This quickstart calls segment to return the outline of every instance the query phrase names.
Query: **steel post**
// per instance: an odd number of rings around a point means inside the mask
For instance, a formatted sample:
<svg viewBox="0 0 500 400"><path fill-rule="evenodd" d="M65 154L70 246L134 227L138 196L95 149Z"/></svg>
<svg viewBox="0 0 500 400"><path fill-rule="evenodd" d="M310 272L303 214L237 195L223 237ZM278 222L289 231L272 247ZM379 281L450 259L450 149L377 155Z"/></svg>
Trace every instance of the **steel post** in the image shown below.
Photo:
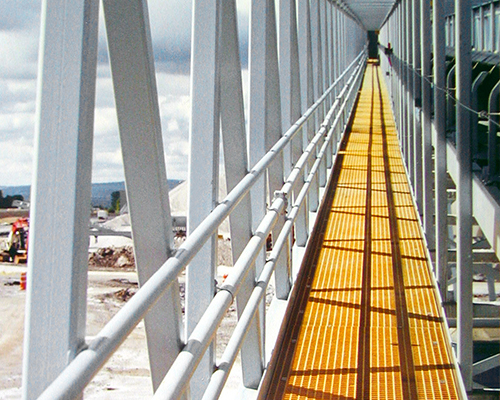
<svg viewBox="0 0 500 400"><path fill-rule="evenodd" d="M414 0L412 3L412 13L413 19L412 23L413 67L413 100L411 103L413 111L413 126L414 138L413 142L414 150L413 164L414 168L415 182L414 192L420 215L423 215L424 208L423 199L423 185L424 181L423 172L423 143L422 120L422 85L423 79L421 78L422 72L422 56L421 52L423 47L422 42L422 38L421 25L422 21L421 12L422 0Z"/></svg>
<svg viewBox="0 0 500 400"><path fill-rule="evenodd" d="M402 0L400 10L400 51L401 73L401 83L402 81L400 96L400 110L401 114L400 119L400 128L402 137L403 151L406 167L408 165L409 155L407 123L406 125L407 117L406 98L407 86L407 68L406 39L405 41L406 32L405 28L406 24L405 2Z"/></svg>
<svg viewBox="0 0 500 400"><path fill-rule="evenodd" d="M433 45L434 107L434 127L436 131L434 167L435 189L435 223L436 245L436 270L437 280L442 300L446 302L447 296L447 280L448 234L447 216L448 212L447 195L447 182L446 121L445 104L446 102L444 90L438 90L445 87L446 80L445 61L445 25L444 6L442 2L435 2L433 5Z"/></svg>
<svg viewBox="0 0 500 400"><path fill-rule="evenodd" d="M220 122L218 54L219 16L219 0L197 0L193 2L191 65L191 110L190 133L190 153L188 177L188 201L187 230L189 236L211 212L217 206L219 191L219 172ZM215 288L214 284L217 255L217 234L213 234L186 269L186 311L185 338L190 336L214 296ZM201 396L214 366L214 348L211 344L198 367L191 385L192 394L197 398Z"/></svg>
<svg viewBox="0 0 500 400"><path fill-rule="evenodd" d="M422 150L423 160L422 164L423 172L422 176L423 180L422 189L423 224L428 246L431 251L435 249L434 219L433 182L432 148L431 115L431 95L432 95L430 82L431 76L431 48L432 34L430 19L430 15L431 9L430 4L430 0L421 0L421 11L420 15L421 21L421 25L420 29L421 35L421 52L422 74L423 78L421 80L422 102L421 124L422 130Z"/></svg>
<svg viewBox="0 0 500 400"><path fill-rule="evenodd" d="M98 1L92 0L75 2L71 0L42 1L42 13L38 84L37 90L33 184L31 191L30 233L24 343L22 396L25 400L37 398L77 354L80 349L85 346L88 254L88 223L90 214L92 157L98 26Z"/></svg>
<svg viewBox="0 0 500 400"><path fill-rule="evenodd" d="M314 87L313 70L312 51L311 28L311 21L310 4L308 0L299 0L298 7L298 38L301 86L301 97L302 113L306 111L314 101ZM308 234L312 227L313 222L309 218L309 212L315 210L317 206L311 198L309 194L308 195L304 212L307 224ZM306 124L306 134L304 137L304 142L309 142L314 135L315 124L312 120ZM312 159L309 164L308 172L312 166ZM314 188L311 193L315 192Z"/></svg>
<svg viewBox="0 0 500 400"><path fill-rule="evenodd" d="M458 294L457 309L458 345L457 354L465 386L467 391L472 390L472 340L472 322L473 318L472 307L473 296L472 287L472 170L471 153L470 112L465 107L471 107L471 67L472 63L471 54L471 0L455 0L456 33L455 37L456 77L456 141L458 165L457 198L457 286Z"/></svg>
<svg viewBox="0 0 500 400"><path fill-rule="evenodd" d="M247 148L243 93L237 22L236 1L221 2L220 6L218 45L217 53L219 66L220 102L220 116L226 183L226 187L229 192L242 180L248 171ZM241 356L243 383L245 387L256 388L262 376L264 359L263 358L265 309L261 306L261 311L249 327L241 351ZM232 256L233 260L237 260L252 236L252 222L250 196L246 195L229 217ZM253 291L256 276L260 275L263 264L253 264L246 276L236 297L237 314L239 319Z"/></svg>
<svg viewBox="0 0 500 400"><path fill-rule="evenodd" d="M406 0L405 5L406 18L405 29L406 65L406 78L407 86L405 102L406 102L406 112L407 114L405 128L407 133L408 147L407 168L412 185L413 193L415 193L416 181L416 174L414 160L415 149L414 130L414 60L412 42L412 31L414 30L412 16L412 5L414 1Z"/></svg>
<svg viewBox="0 0 500 400"><path fill-rule="evenodd" d="M166 170L154 64L153 48L149 25L147 2L142 0L129 1L122 4L106 0L103 4L120 137L123 159L129 211L134 242L134 251L139 282L142 287L172 253L173 249L172 227ZM181 336L182 316L178 287L173 286L161 297L145 318L145 323L153 388L156 390L181 348ZM125 28L130 35L122 35ZM159 217L151 218L152 214Z"/></svg>

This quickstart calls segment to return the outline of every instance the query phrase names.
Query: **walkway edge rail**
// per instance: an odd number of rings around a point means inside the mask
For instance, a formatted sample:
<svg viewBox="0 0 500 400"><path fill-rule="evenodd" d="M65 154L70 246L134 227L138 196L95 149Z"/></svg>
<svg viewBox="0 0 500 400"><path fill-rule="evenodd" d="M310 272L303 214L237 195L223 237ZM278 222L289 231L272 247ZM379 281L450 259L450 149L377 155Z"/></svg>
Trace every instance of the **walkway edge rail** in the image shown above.
<svg viewBox="0 0 500 400"><path fill-rule="evenodd" d="M321 127L297 163L281 191L275 194L275 198L260 226L233 267L234 271L229 275L187 342L186 346L172 366L155 394L154 399L174 399L179 397L185 390L192 374L214 335L224 315L253 264L260 250L264 245L267 237L278 220L279 215L284 211L289 196L321 139L327 135L313 165L304 185L298 195L286 219L285 224L278 237L272 252L258 280L255 288L232 335L219 365L225 368L216 370L203 399L215 399L219 395L247 331L263 296L280 255L292 230L292 226L298 215L298 211L306 197L307 193L325 155L340 120L337 116L345 110L351 94L359 81L364 70L359 64L346 85L330 110ZM346 96L334 122L330 122L343 96ZM220 304L224 304L224 310L219 310ZM344 95L349 87L349 95Z"/></svg>
<svg viewBox="0 0 500 400"><path fill-rule="evenodd" d="M328 89L295 123L270 150L252 169L186 240L179 248L104 327L89 344L85 346L73 360L41 395L38 399L60 399L77 398L92 378L142 319L163 293L169 287L225 219L248 193L253 185L291 141L309 119L314 117L317 110L328 98L337 85L355 68L350 77L350 82L355 76L358 83L361 76L361 71L366 59L366 49L364 49ZM167 376L181 364L186 369L194 368L198 360L191 358L196 354L202 355L201 347L210 343L218 326L208 326L200 321L183 350L178 357ZM248 271L235 268L235 272L228 279L220 296L216 296L202 320L219 321L231 303L241 281ZM244 257L249 257L249 267L266 237L259 231L251 240L238 260L240 264L247 263ZM315 147L325 133L333 133L332 129L328 130L334 109L339 103L340 94L315 137L316 141ZM347 113L342 112L355 92L351 90L336 116L333 124L343 123L345 127ZM300 175L295 168L283 188L289 190L294 186L291 182L296 182ZM269 224L277 210L273 207L273 212L266 214L261 225ZM173 386L172 382L165 379L157 392L157 399L163 392L162 386ZM301 157L304 167L312 152ZM282 208L281 202L285 200L278 198L273 206ZM321 160L317 159L315 169L310 172L317 172ZM255 249L254 255L246 256L251 248ZM282 229L289 226L286 236L291 232L291 222ZM306 191L310 186L309 176L305 185ZM235 286L232 293L229 289L231 282ZM301 191L297 201L305 196ZM263 274L269 269L269 260ZM175 392L175 396L180 396L181 390ZM320 151L318 155L325 155L324 151ZM350 100L350 108L355 103ZM260 277L258 285L262 285Z"/></svg>
<svg viewBox="0 0 500 400"><path fill-rule="evenodd" d="M266 262L263 270L257 281L255 288L237 324L218 365L218 369L214 373L202 400L217 399L220 395L246 334L246 329L250 324L256 313L259 305L266 293L267 286L276 267L277 261L281 255L294 224L299 214L299 210L305 201L309 189L322 162L340 121L339 114L349 107L348 101L352 99L352 92L359 89L360 78L363 74L365 68L358 68L356 77L352 76L345 88L349 87L349 91L338 113L318 154L309 174L288 215L285 223ZM277 207L281 206L281 197L277 197L270 209L274 212ZM338 106L334 104L331 110L332 111ZM343 98L343 92L338 96ZM290 189L294 184L290 184ZM316 136L320 135L319 131Z"/></svg>

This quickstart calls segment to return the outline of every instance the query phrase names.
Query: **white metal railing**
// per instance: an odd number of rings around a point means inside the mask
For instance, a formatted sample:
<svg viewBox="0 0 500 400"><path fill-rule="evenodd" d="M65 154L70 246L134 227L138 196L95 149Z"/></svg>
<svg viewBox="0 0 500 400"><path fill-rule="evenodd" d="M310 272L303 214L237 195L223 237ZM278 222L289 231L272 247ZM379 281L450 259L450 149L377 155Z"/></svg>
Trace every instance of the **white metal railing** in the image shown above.
<svg viewBox="0 0 500 400"><path fill-rule="evenodd" d="M97 335L74 359L42 394L39 399L65 399L78 397L84 388L145 315L160 296L167 290L219 226L249 192L253 185L308 121L313 120L320 109L338 86L348 79L335 100L319 129L302 154L282 188L275 197L260 225L236 262L233 269L205 312L155 394L155 398L178 398L185 390L190 378L206 349L211 342L226 312L239 290L241 283L248 273L278 218L286 209L289 196L304 174L311 157L316 157L303 185L285 218L285 222L262 271L256 282L251 296L227 345L218 367L212 376L204 398L216 398L220 393L250 324L263 297L277 261L292 231L292 227L314 179L322 168L326 170L325 156L332 148L332 144L340 141L351 111L362 79L366 57L365 48L321 97L311 106L198 227L191 233L180 247L105 326Z"/></svg>

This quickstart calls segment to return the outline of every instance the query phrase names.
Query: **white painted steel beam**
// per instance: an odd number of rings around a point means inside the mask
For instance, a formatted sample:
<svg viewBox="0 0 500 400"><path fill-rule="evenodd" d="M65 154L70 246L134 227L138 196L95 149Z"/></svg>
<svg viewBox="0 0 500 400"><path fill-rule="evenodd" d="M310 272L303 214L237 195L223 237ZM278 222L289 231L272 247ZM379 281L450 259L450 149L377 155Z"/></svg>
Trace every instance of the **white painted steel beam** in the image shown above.
<svg viewBox="0 0 500 400"><path fill-rule="evenodd" d="M167 179L157 92L153 52L147 5L146 0L130 0L118 3L113 0L104 0L103 4L120 137L123 159L128 203L136 264L140 286L144 284L171 255L173 248L173 238ZM153 387L155 391L181 348L181 309L178 285L172 285L168 292L160 298L145 318L145 323Z"/></svg>
<svg viewBox="0 0 500 400"><path fill-rule="evenodd" d="M414 31L413 22L413 5L414 1L405 0L406 21L405 28L406 66L407 71L406 76L407 88L405 101L407 116L405 128L408 142L408 157L407 168L410 180L412 183L414 193L415 193L416 181L416 173L414 159L415 151L414 112L414 79L413 75L414 61L413 46L412 41L413 37L412 32Z"/></svg>
<svg viewBox="0 0 500 400"><path fill-rule="evenodd" d="M458 176L455 182L457 186L457 288L458 292L457 307L457 326L458 330L457 345L457 356L467 392L472 390L473 337L472 332L473 328L472 323L473 316L472 303L473 299L472 280L473 271L472 266L472 168L470 122L470 112L464 108L471 106L471 70L472 66L471 51L471 0L455 0L456 33L455 48L456 70L456 96L457 100L456 113L456 135L458 170Z"/></svg>
<svg viewBox="0 0 500 400"><path fill-rule="evenodd" d="M480 361L473 364L473 375L478 375L482 373L498 367L500 363L500 354L497 354Z"/></svg>
<svg viewBox="0 0 500 400"><path fill-rule="evenodd" d="M283 129L288 129L301 114L300 68L299 64L298 43L297 20L296 11L297 9L295 0L279 0L279 58L281 93L282 121ZM285 156L285 175L288 175L302 153L304 140L303 135L307 132L303 129L301 134L294 139L291 144L290 155L290 162L287 161L288 153ZM305 216L304 213L296 227L300 241L303 242L307 236L307 230ZM303 184L303 178L302 181L297 183L296 191L300 191Z"/></svg>
<svg viewBox="0 0 500 400"><path fill-rule="evenodd" d="M220 93L221 129L223 141L225 171L227 190L231 191L247 173L248 164L247 157L247 145L241 76L236 8L236 1L225 1L221 3L220 17L219 48ZM256 389L261 379L264 366L263 354L265 309L262 309L247 331L246 338L241 350L242 373L244 386ZM246 195L230 216L230 230L233 261L238 259L252 235L252 222L250 196ZM255 267L251 268L244 281L236 299L238 317L241 315L250 297L262 265L258 265L259 272Z"/></svg>
<svg viewBox="0 0 500 400"><path fill-rule="evenodd" d="M252 2L251 8L250 65L249 143L250 165L254 165L270 148L272 144L278 141L282 134L280 82L278 59L278 49L276 19L275 5L273 0ZM274 192L283 186L283 155L281 154L268 170L267 181L264 176L252 190L252 212L253 226L251 230L255 231L266 212L266 206L271 203ZM287 297L290 289L290 266L288 260L283 260L277 270L276 289L282 296ZM259 271L263 268L265 261L265 249L256 261L256 266ZM277 234L284 221L280 220L272 233L274 243Z"/></svg>
<svg viewBox="0 0 500 400"><path fill-rule="evenodd" d="M438 90L434 90L434 125L436 133L434 170L435 180L435 224L436 246L436 269L437 280L442 299L446 301L447 293L447 269L448 237L447 214L447 169L446 136L445 92ZM433 46L434 50L433 67L434 84L438 87L444 88L446 78L445 73L445 21L444 10L442 2L436 2L433 6Z"/></svg>
<svg viewBox="0 0 500 400"><path fill-rule="evenodd" d="M435 250L434 211L433 186L432 134L431 129L431 100L432 94L430 82L431 76L431 56L432 32L430 15L431 9L429 0L421 0L420 24L421 40L421 73L423 78L421 79L422 109L421 118L423 157L422 163L423 173L422 198L423 224L428 246L431 250Z"/></svg>
<svg viewBox="0 0 500 400"><path fill-rule="evenodd" d="M413 117L411 123L413 131L413 157L412 162L415 180L414 185L414 194L420 215L423 215L424 207L424 173L423 169L424 165L423 160L424 151L423 146L422 117L422 81L421 76L422 72L421 35L421 0L413 0L411 3L412 25L412 31L410 37L412 44L413 63L411 75L413 91L410 107L413 111Z"/></svg>
<svg viewBox="0 0 500 400"><path fill-rule="evenodd" d="M299 67L297 73L299 77L300 96L300 101L298 102L301 107L299 114L308 108L313 101L312 94L312 71L311 48L310 16L309 1L305 0L298 0L296 11L296 21L298 22L297 35L297 58L296 62ZM307 199L298 214L295 233L297 245L303 247L309 236L309 203ZM306 148L314 129L312 124L308 123L304 128L302 134L302 149ZM309 169L306 169L304 179L306 174ZM302 187L302 182L298 184Z"/></svg>
<svg viewBox="0 0 500 400"><path fill-rule="evenodd" d="M191 56L191 92L190 153L188 177L189 186L187 230L189 236L211 212L217 204L219 191L219 153L220 119L218 58L219 12L219 0L195 0L193 4ZM186 270L186 338L192 333L214 295L215 291L214 281L217 258L217 233L203 246ZM190 387L193 394L197 399L205 389L207 380L214 367L214 345L208 347L207 353L199 365Z"/></svg>
<svg viewBox="0 0 500 400"><path fill-rule="evenodd" d="M195 1L193 7L192 74L189 177L188 238L176 253L172 247L172 230L151 36L146 0L104 1L105 20L137 265L141 289L87 346L85 339L86 271L95 84L98 1L88 0L75 4L60 0L44 2L43 66L39 94L38 157L30 242L30 278L26 358L26 398L36 397L53 381L41 398L54 399L79 397L85 386L140 320L145 317L153 385L157 397L169 396L170 388L191 398L201 398L214 370L214 333L233 298L237 298L238 313L245 327L234 339L241 346L244 386L257 389L264 369L264 303L261 297L254 301L255 282L265 264L263 245L272 229L276 252L271 263L276 270L277 297L287 298L291 284L291 245L294 232L299 246L308 243L307 203L316 210L320 201L318 175L323 186L327 182L337 143L352 110L364 63L362 29L328 0L314 0L312 15L307 0L281 0L280 5L280 60L273 0L252 2L250 65L250 90L249 139L246 132L235 1ZM216 228L229 216L235 272L215 296ZM186 325L182 325L177 276L188 264L186 292ZM220 148L222 147L228 197L219 199ZM35 328L48 335L51 354L37 346ZM64 256L49 250L60 234L63 238ZM272 207L277 207L266 214L266 204L279 188ZM42 198L54 187L57 201ZM43 330L47 321L58 330L56 334ZM285 148L293 149L284 168L283 155ZM182 329L190 342L183 348ZM268 269L264 279L267 283L272 270ZM232 360L237 350L232 344ZM294 262L295 275L300 263ZM38 282L48 287L41 291ZM179 363L183 368L168 368Z"/></svg>
<svg viewBox="0 0 500 400"><path fill-rule="evenodd" d="M298 5L298 40L300 64L301 90L301 96L302 112L305 112L314 102L314 88L312 38L311 15L310 2L307 0L299 0ZM312 187L308 194L306 218L308 219L309 212L317 210L318 183L317 180L311 183ZM315 125L315 121L309 121L305 128L307 131L305 136L305 140L310 141L314 135ZM312 229L313 221L307 220L308 230Z"/></svg>
<svg viewBox="0 0 500 400"><path fill-rule="evenodd" d="M279 59L280 73L281 95L282 119L282 126L285 131L300 117L301 113L300 80L300 71L299 66L296 5L295 0L280 0L279 25ZM302 151L302 138L298 138L292 142L291 157L291 166L295 164ZM286 175L291 171L285 170Z"/></svg>
<svg viewBox="0 0 500 400"><path fill-rule="evenodd" d="M31 199L29 251L23 365L23 399L35 399L49 385L85 345L88 253L88 235L89 207L91 195L91 176L97 44L98 1L92 0L75 2L71 0L47 0L42 3L42 13L35 135L35 158Z"/></svg>

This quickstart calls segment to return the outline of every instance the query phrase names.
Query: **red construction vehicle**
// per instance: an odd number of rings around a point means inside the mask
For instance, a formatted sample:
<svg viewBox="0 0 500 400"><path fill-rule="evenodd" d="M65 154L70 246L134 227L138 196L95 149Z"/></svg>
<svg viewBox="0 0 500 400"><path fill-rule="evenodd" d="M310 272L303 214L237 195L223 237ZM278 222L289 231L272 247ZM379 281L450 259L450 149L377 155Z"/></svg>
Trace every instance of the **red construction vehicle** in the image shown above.
<svg viewBox="0 0 500 400"><path fill-rule="evenodd" d="M1 251L0 256L4 261L8 261L16 263L26 262L27 258L29 231L29 222L28 218L18 218L13 224L6 242L4 242Z"/></svg>

